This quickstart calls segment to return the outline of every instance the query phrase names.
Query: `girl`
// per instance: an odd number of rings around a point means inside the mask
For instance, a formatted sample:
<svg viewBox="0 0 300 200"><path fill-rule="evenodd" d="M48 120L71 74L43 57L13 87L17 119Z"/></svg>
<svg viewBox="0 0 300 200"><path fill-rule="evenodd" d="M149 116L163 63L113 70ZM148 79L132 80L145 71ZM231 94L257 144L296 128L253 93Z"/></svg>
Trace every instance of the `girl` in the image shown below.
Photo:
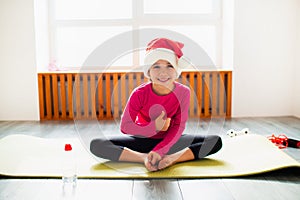
<svg viewBox="0 0 300 200"><path fill-rule="evenodd" d="M220 136L205 136L183 135L183 133L188 116L188 112L190 97L190 92L189 88L175 81L179 77L181 70L185 65L182 51L183 45L182 43L165 38L158 38L151 41L147 46L145 60L144 75L150 79L150 82L141 85L133 91L128 101L121 119L121 132L125 134L115 137L94 139L90 145L91 152L96 156L114 161L123 161L144 163L145 167L150 171L154 171L161 170L177 163L192 160L197 160L221 150L222 142Z"/></svg>

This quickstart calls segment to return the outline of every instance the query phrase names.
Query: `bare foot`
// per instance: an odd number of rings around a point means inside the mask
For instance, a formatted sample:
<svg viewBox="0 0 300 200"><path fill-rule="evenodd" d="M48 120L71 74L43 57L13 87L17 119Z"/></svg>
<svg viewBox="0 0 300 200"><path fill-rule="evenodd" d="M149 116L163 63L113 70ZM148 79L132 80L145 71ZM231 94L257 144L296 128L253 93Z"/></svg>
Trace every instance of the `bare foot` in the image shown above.
<svg viewBox="0 0 300 200"><path fill-rule="evenodd" d="M153 171L157 171L158 170L158 166L156 165L152 165L151 161L150 163L149 161L147 157L147 155L144 161L144 164L147 170L153 172Z"/></svg>
<svg viewBox="0 0 300 200"><path fill-rule="evenodd" d="M163 157L161 161L160 161L158 165L158 169L161 170L166 168L177 163L178 156L171 155L167 155Z"/></svg>
<svg viewBox="0 0 300 200"><path fill-rule="evenodd" d="M192 160L195 158L192 151L188 148L186 148L176 153L169 155L165 155L160 161L158 165L158 169L161 170L171 166L172 165L177 164L175 163L183 162L187 161Z"/></svg>

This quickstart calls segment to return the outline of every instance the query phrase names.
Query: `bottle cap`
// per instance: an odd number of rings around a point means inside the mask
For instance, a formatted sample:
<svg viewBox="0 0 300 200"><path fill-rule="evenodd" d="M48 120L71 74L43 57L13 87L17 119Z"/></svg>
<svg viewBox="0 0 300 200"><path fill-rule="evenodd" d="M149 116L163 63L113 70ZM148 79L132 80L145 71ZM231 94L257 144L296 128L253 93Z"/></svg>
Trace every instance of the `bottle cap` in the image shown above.
<svg viewBox="0 0 300 200"><path fill-rule="evenodd" d="M65 151L71 151L72 149L72 148L71 144L65 144Z"/></svg>

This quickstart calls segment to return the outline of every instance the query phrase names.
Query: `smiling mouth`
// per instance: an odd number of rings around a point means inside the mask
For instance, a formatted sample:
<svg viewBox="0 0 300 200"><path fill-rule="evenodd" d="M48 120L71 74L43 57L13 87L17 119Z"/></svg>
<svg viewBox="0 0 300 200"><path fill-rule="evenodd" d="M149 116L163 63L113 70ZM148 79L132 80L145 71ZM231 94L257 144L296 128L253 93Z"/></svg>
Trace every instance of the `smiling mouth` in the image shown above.
<svg viewBox="0 0 300 200"><path fill-rule="evenodd" d="M169 78L157 78L157 80L163 83L167 82L171 79Z"/></svg>

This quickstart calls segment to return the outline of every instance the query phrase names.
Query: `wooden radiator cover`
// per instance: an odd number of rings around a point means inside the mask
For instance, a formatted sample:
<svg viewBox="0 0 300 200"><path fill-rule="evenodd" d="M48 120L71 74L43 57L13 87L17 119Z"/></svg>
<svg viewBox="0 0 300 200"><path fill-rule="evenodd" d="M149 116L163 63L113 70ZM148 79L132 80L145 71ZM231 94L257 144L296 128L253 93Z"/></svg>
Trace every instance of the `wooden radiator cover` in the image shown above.
<svg viewBox="0 0 300 200"><path fill-rule="evenodd" d="M109 119L120 118L123 110L126 104L127 100L133 89L142 83L148 81L144 76L142 72L111 72L97 73L67 72L52 72L38 73L39 104L40 116L40 120L61 120L84 119ZM190 117L201 117L205 118L226 117L231 117L232 75L232 71L219 70L217 71L195 71L183 72L177 81L189 86L191 90L190 108L189 113Z"/></svg>

